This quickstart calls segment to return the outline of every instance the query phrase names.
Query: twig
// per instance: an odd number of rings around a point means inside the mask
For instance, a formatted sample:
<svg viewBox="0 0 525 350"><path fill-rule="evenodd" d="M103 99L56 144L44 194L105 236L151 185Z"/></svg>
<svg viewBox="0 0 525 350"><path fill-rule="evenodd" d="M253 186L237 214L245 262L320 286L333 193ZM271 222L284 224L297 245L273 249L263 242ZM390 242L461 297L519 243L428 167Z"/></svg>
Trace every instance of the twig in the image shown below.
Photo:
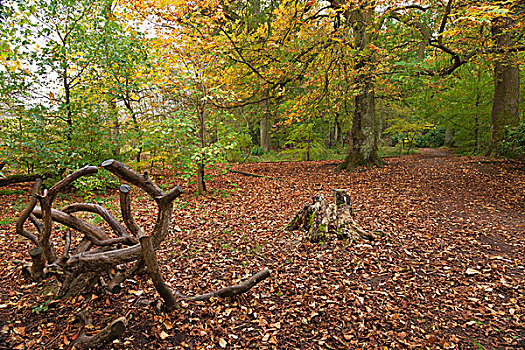
<svg viewBox="0 0 525 350"><path fill-rule="evenodd" d="M282 181L288 181L283 179L266 176L252 173L245 172L231 169L228 169L229 172L246 176L261 178L266 178L266 179Z"/></svg>

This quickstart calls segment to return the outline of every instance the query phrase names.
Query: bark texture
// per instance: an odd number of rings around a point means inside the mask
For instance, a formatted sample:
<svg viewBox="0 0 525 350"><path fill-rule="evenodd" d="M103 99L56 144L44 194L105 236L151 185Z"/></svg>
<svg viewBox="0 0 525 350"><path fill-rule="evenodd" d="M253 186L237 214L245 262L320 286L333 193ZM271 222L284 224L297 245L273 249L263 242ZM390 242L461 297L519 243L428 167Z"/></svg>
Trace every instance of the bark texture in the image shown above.
<svg viewBox="0 0 525 350"><path fill-rule="evenodd" d="M356 63L354 67L358 73L355 78L354 83L359 90L358 94L354 97L354 111L352 119L351 140L348 153L340 168L351 171L357 167L361 166L382 165L383 163L378 154L378 144L380 129L380 123L376 113L375 103L374 84L373 76L371 72L375 59L373 54L368 54L361 57ZM354 36L355 47L362 52L366 50L371 42L371 36L369 26L373 24L374 9L372 2L366 1L362 1L360 5L345 11L345 19L352 28ZM331 3L338 7L342 6L338 0Z"/></svg>
<svg viewBox="0 0 525 350"><path fill-rule="evenodd" d="M329 233L334 233L338 238L343 239L357 240L363 238L371 239L375 238L374 234L363 229L354 221L350 197L347 191L342 189L337 189L332 191L334 192L334 203L327 205L322 194L317 194L312 197L312 204L306 204L294 217L287 227L288 230L301 230L306 231L306 239L311 242L318 242L327 238Z"/></svg>
<svg viewBox="0 0 525 350"><path fill-rule="evenodd" d="M265 115L260 121L260 147L266 152L270 150L270 138L269 136L270 122L267 116Z"/></svg>
<svg viewBox="0 0 525 350"><path fill-rule="evenodd" d="M32 262L30 273L34 280L40 280L46 277L46 273L55 275L60 284L58 296L64 298L73 297L85 292L93 293L93 288L98 282L105 290L115 293L120 292L123 282L141 271L146 267L153 284L163 300L166 311L172 311L178 306L178 297L189 301L206 300L212 297L231 297L246 292L270 275L269 270L265 269L239 284L201 295L184 297L170 289L163 279L155 251L167 235L174 202L184 191L178 186L165 193L145 174L139 174L116 160L107 160L101 164L106 169L122 180L141 189L148 194L157 205L158 211L154 227L147 233L136 223L131 212L130 185L120 185L120 208L124 226L106 209L96 204L86 203L74 203L59 209L53 208L54 200L59 192L65 189L74 181L81 177L97 172L99 168L88 166L80 169L58 182L48 190L41 191L42 180L37 178L28 204L21 214L16 224L16 233L28 239L35 245L29 252ZM113 321L96 334L90 335L81 332L75 343L75 347L86 348L100 346L122 336L126 328L127 319L122 317ZM106 223L109 230L93 225L74 215L79 212L86 212L96 214ZM56 222L67 227L63 235L63 245L61 257L56 254L61 248L56 246L59 240L53 238L53 226ZM29 218L37 232L30 232L24 225ZM87 325L91 324L91 317L85 313L80 315ZM81 235L82 239L72 239L73 232ZM132 261L133 267L122 265ZM41 207L35 207L39 200Z"/></svg>
<svg viewBox="0 0 525 350"><path fill-rule="evenodd" d="M504 137L505 127L516 127L519 123L519 103L520 81L517 52L506 52L496 59L494 66L494 93L492 110L491 115L491 142L490 149L493 155L498 155L498 144ZM494 22L492 28L492 34L497 46L501 48L508 48L515 44L517 35L507 28L512 24L510 18L501 18Z"/></svg>
<svg viewBox="0 0 525 350"><path fill-rule="evenodd" d="M142 260L141 246L138 239L144 232L136 223L131 212L129 194L131 189L129 185L121 185L120 190L121 209L124 226L106 209L96 204L88 203L73 203L61 209L52 208L57 195L80 177L96 173L99 169L90 165L76 171L58 182L48 190L41 191L42 182L40 178L36 178L29 202L17 221L16 232L31 241L35 246L30 252L33 263L30 273L36 281L45 277L45 271L52 271L61 282L59 295L63 297L74 296L89 290L105 277L111 281L113 291L118 290L123 280L118 278L115 273L123 263ZM177 186L165 194L147 175L141 175L114 159L103 162L102 166L121 179L141 189L151 196L158 206L157 220L150 234L153 246L157 247L167 234L174 200L184 192ZM96 213L110 228L109 232L76 216L80 212ZM63 236L62 256L57 256L57 240L53 239L53 227L56 222L68 227ZM24 224L29 219L36 228L36 233L26 229ZM82 235L80 240L71 240L72 232ZM72 242L78 242L75 247L71 247ZM40 207L35 206L39 200ZM125 274L126 278L133 275Z"/></svg>

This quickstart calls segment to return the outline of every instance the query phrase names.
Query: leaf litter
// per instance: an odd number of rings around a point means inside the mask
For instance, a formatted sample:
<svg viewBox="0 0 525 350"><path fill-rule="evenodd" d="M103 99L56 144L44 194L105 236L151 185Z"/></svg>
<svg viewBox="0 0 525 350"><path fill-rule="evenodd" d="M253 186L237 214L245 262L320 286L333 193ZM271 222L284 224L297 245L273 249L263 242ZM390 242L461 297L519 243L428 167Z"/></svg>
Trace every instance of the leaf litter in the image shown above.
<svg viewBox="0 0 525 350"><path fill-rule="evenodd" d="M429 150L419 155L387 159L387 166L354 173L336 172L337 162L329 161L243 164L233 167L237 170L268 176L276 180L216 171L209 194L197 197L193 185L181 183L169 172L163 173L161 182L179 183L188 191L175 205L170 234L157 253L163 274L168 284L183 295L198 294L237 283L266 266L272 271L271 277L243 295L229 299L212 299L206 302L183 303L180 309L170 314L159 314L139 301L146 299L159 299L153 286L143 275L127 281L120 295L108 295L96 287L93 295L58 302L53 299L54 282L51 278L36 285L21 272L28 260L29 243L14 234L14 221L28 195L0 196L0 242L3 248L0 252L0 348L19 349L38 347L48 349L69 349L83 327L76 315L82 310L90 310L94 323L87 331L96 331L118 316L126 315L130 318L125 336L105 348L182 349L186 348L205 349L221 348L244 349L434 349L519 348L525 341L525 261L525 171L514 163L488 160L480 157L455 157ZM289 232L283 229L296 212L318 192L329 198L335 188L346 188L351 195L356 220L363 228L376 232L379 238L374 241L347 242L331 238L319 244L307 243L301 231ZM154 222L155 215L145 197L135 193L133 204L138 223L146 227ZM16 185L11 188L29 192L30 185ZM106 200L115 201L114 193Z"/></svg>

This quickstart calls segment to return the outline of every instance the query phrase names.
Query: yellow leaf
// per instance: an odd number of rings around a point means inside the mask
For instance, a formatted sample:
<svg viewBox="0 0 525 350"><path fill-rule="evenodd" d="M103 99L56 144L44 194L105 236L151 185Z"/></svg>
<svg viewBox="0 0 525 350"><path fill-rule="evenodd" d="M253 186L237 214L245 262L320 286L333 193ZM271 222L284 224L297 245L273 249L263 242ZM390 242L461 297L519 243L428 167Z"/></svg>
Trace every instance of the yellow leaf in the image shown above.
<svg viewBox="0 0 525 350"><path fill-rule="evenodd" d="M167 330L171 330L173 328L173 324L168 320L164 320L163 323L165 327Z"/></svg>
<svg viewBox="0 0 525 350"><path fill-rule="evenodd" d="M145 292L142 290L130 290L129 293L134 295L139 296L143 294Z"/></svg>

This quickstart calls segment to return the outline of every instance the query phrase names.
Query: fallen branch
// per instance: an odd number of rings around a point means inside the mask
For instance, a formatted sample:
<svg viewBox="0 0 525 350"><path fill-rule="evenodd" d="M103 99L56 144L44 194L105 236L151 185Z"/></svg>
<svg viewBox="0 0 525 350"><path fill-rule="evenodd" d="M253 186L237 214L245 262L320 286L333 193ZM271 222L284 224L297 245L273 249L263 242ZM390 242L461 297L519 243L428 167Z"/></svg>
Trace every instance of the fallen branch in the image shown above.
<svg viewBox="0 0 525 350"><path fill-rule="evenodd" d="M94 335L90 336L86 335L84 331L78 336L75 342L75 346L83 349L111 342L114 340L119 338L125 332L127 325L127 319L124 317L120 317L113 321L103 329ZM86 312L82 312L78 315L84 322L86 326L90 325L92 323L92 319L90 315Z"/></svg>
<svg viewBox="0 0 525 350"><path fill-rule="evenodd" d="M228 169L229 172L246 176L253 177L270 179L271 180L286 181L286 180L278 178L270 177L268 176L251 173L236 170Z"/></svg>
<svg viewBox="0 0 525 350"><path fill-rule="evenodd" d="M216 291L204 294L191 297L184 297L185 300L190 301L203 301L216 296L222 298L230 297L247 292L249 290L261 281L269 277L270 273L269 269L265 268L245 281L239 284L232 286L226 287Z"/></svg>
<svg viewBox="0 0 525 350"><path fill-rule="evenodd" d="M12 184L30 182L34 181L37 179L42 179L44 176L37 174L33 174L31 175L14 175L3 178L0 178L0 187L7 186Z"/></svg>

